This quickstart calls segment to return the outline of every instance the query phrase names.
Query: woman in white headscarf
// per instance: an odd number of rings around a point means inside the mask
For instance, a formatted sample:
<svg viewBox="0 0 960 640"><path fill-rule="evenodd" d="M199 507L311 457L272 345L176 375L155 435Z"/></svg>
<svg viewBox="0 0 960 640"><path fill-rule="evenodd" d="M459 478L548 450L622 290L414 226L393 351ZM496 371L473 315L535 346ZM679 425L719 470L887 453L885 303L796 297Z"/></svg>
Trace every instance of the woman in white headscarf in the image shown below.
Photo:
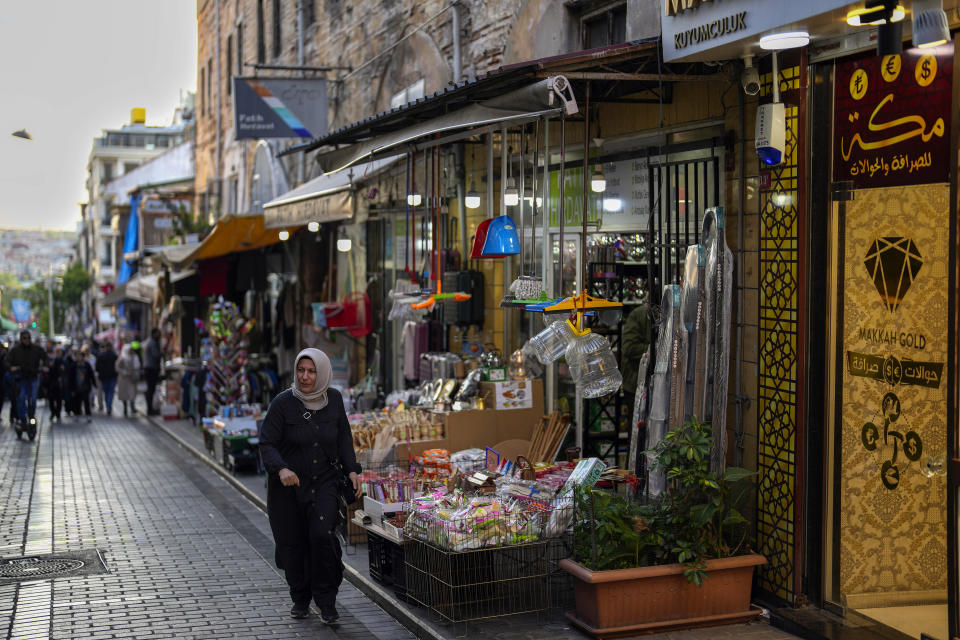
<svg viewBox="0 0 960 640"><path fill-rule="evenodd" d="M336 536L339 508L339 484L343 474L347 474L358 497L360 493L359 472L350 429L340 392L329 387L332 371L328 357L318 349L308 348L300 352L295 361L296 373L293 385L281 393L271 402L261 428L259 446L268 477L268 513L276 545L276 563L285 573L293 603L291 618L308 618L311 599L318 606L323 623L337 623L336 596L343 574L340 544Z"/></svg>
<svg viewBox="0 0 960 640"><path fill-rule="evenodd" d="M116 366L118 376L116 393L118 399L123 403L123 416L134 414L134 403L136 399L138 378L141 367L139 358L130 344L124 344L121 350L121 354L117 361Z"/></svg>

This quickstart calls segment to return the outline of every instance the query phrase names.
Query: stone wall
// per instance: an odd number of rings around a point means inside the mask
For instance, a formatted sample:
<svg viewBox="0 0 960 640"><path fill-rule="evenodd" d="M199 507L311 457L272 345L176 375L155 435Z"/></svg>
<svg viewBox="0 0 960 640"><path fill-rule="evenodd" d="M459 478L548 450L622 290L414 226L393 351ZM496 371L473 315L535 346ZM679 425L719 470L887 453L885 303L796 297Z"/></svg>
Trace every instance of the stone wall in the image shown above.
<svg viewBox="0 0 960 640"><path fill-rule="evenodd" d="M329 72L329 129L341 127L388 109L391 97L423 77L425 95L444 89L453 79L453 9L447 0L313 0L315 19L304 27L303 64L309 66L344 66L351 70ZM255 142L234 140L232 95L228 94L227 38L232 38L233 73L238 75L237 30L243 25L243 62L257 62L257 24L258 2L263 8L265 64L297 65L297 0L280 0L280 55L274 56L274 0L198 0L198 86L197 135L196 187L198 211L204 211L204 195L210 185L215 194L218 174L223 178L223 199L210 201L216 215L228 213L228 190L237 188L236 210L247 211ZM496 70L503 65L577 49L577 17L559 0L462 0L458 3L462 78L476 77ZM294 185L301 179L298 155L284 160L289 184ZM316 176L317 169L307 161L303 180ZM270 143L275 152L295 141L283 140ZM217 108L219 103L220 154L217 150ZM262 71L264 75L292 75L290 71ZM241 73L252 74L254 69L245 66Z"/></svg>

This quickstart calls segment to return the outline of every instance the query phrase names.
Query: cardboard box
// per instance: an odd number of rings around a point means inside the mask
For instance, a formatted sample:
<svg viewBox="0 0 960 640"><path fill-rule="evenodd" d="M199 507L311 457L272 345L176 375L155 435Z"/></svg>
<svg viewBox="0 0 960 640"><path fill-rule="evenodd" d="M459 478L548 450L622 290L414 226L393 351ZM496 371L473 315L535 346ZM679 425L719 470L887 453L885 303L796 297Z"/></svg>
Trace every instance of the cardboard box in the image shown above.
<svg viewBox="0 0 960 640"><path fill-rule="evenodd" d="M388 518L392 514L404 510L404 503L382 503L368 496L364 496L363 501L363 511L370 517L372 522L381 526L385 514Z"/></svg>
<svg viewBox="0 0 960 640"><path fill-rule="evenodd" d="M482 383L480 387L481 393L486 395L488 406L497 410L516 410L533 408L534 402L533 381L525 380L521 381L511 381Z"/></svg>
<svg viewBox="0 0 960 640"><path fill-rule="evenodd" d="M483 448L508 440L530 440L535 426L544 414L544 396L542 380L537 379L529 382L533 395L533 406L528 409L498 410L493 409L440 413L444 423L444 438L436 440L397 444L397 460L407 460L411 455L416 456L428 449L443 448L453 453L468 448ZM480 383L481 392L491 393L491 398L495 390L494 383Z"/></svg>

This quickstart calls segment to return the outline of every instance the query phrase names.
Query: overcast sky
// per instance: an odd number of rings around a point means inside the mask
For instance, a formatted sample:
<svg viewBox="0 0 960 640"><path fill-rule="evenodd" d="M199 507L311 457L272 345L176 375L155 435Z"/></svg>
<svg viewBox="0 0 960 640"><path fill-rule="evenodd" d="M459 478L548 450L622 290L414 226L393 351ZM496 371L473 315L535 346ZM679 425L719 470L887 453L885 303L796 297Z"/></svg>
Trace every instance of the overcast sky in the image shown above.
<svg viewBox="0 0 960 640"><path fill-rule="evenodd" d="M105 128L116 128L129 122L131 107L145 107L148 125L168 125L179 102L180 89L193 90L196 84L196 0L0 0L0 67L4 90L0 91L0 226L74 230L81 212L78 203L86 201L85 180L87 162L93 140ZM30 142L9 134L24 127L35 138Z"/></svg>

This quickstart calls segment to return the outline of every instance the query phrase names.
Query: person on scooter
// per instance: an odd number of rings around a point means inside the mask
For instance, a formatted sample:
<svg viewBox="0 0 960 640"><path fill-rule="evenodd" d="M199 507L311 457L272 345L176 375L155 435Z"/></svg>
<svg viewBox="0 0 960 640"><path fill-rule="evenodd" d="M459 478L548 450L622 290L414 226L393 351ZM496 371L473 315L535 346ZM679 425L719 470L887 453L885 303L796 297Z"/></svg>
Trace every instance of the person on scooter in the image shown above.
<svg viewBox="0 0 960 640"><path fill-rule="evenodd" d="M17 381L17 417L22 423L35 425L35 417L39 375L42 370L46 370L49 364L46 352L41 346L32 343L30 331L25 330L20 333L20 341L10 349L5 360L6 365Z"/></svg>

